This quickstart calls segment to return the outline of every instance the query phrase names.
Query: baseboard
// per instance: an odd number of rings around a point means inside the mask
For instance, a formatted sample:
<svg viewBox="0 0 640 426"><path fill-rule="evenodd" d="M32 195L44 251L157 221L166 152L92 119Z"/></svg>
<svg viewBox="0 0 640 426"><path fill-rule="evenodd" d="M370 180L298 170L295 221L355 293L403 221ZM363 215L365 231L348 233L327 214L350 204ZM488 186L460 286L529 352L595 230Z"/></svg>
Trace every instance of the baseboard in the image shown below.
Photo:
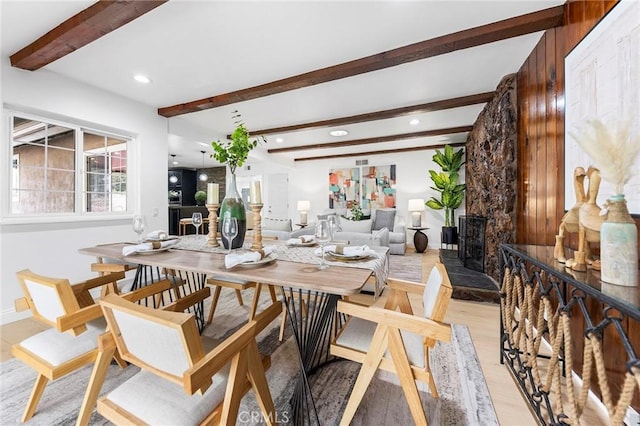
<svg viewBox="0 0 640 426"><path fill-rule="evenodd" d="M27 318L32 317L31 311L28 310L23 312L16 312L15 309L8 309L0 313L0 325L2 325L10 323Z"/></svg>

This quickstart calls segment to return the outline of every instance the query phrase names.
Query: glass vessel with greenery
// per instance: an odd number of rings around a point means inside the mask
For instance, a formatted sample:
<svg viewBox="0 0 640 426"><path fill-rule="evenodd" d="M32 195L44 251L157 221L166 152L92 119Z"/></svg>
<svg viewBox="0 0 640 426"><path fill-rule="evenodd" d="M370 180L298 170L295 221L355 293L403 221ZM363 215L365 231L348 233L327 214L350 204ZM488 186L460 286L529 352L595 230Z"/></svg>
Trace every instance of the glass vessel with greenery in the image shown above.
<svg viewBox="0 0 640 426"><path fill-rule="evenodd" d="M250 151L256 147L261 141L266 143L266 139L262 136L252 139L238 111L233 111L233 117L236 127L231 135L231 139L224 141L212 141L213 152L210 156L220 163L228 166L231 174L231 181L227 187L225 196L221 204L219 217L226 217L226 212L230 212L231 217L236 217L238 224L238 234L236 238L232 240L231 248L239 248L243 246L246 229L246 215L244 203L237 189L236 180L236 169L242 166L247 159ZM228 249L229 247L229 242L226 238L222 237L223 246Z"/></svg>

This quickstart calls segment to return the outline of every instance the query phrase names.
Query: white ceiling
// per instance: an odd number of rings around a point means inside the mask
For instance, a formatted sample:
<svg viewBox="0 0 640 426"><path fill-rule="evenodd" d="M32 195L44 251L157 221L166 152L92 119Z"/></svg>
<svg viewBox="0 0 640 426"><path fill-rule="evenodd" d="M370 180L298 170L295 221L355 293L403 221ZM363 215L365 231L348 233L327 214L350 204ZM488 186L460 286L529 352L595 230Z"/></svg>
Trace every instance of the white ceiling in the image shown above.
<svg viewBox="0 0 640 426"><path fill-rule="evenodd" d="M172 0L113 32L46 66L49 70L157 108L227 93L371 55L450 33L562 4L563 1L201 1ZM177 154L182 166L201 167L202 149L211 152L209 142L230 133L233 127L230 111L239 110L249 130L278 127L414 105L494 90L502 77L517 71L540 38L540 32L297 90L171 118L168 126L173 134L190 127L186 137L171 137L168 152ZM267 149L366 138L472 124L484 105L474 105L460 108L344 126L351 134L341 138L330 137L326 128L269 136ZM94 1L21 1L1 0L3 60L76 13L90 6ZM332 149L309 150L257 156L287 162L294 158L438 144L444 141L465 141L466 134L450 135ZM153 80L150 85L142 85L131 79L135 73L144 73ZM408 124L412 117L422 121L416 127ZM206 166L216 164L207 155ZM281 136L285 142L275 143L276 136Z"/></svg>

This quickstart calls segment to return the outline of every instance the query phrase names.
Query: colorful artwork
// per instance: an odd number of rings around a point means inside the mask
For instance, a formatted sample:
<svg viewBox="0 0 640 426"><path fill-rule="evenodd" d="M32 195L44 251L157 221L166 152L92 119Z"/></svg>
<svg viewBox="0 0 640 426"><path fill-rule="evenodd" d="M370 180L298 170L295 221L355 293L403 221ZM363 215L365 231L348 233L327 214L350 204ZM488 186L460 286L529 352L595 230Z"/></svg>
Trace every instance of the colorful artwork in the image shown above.
<svg viewBox="0 0 640 426"><path fill-rule="evenodd" d="M360 168L348 168L346 169L332 169L329 173L329 208L335 209L344 208L350 209L353 205L358 203L360 199Z"/></svg>
<svg viewBox="0 0 640 426"><path fill-rule="evenodd" d="M369 216L371 209L386 208L396 208L396 165L387 165L385 166L364 166L362 172L362 181L363 185L361 206L364 214Z"/></svg>

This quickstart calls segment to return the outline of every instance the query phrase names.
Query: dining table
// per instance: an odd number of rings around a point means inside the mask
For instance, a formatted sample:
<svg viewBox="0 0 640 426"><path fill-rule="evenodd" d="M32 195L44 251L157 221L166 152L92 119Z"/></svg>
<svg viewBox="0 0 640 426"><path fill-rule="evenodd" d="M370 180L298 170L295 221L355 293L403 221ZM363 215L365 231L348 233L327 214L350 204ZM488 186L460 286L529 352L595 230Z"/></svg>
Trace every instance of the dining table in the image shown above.
<svg viewBox="0 0 640 426"><path fill-rule="evenodd" d="M328 269L319 269L320 259L317 246L292 246L281 240L264 240L264 246L269 246L271 254L261 261L241 264L228 269L225 265L225 257L229 252L221 247L212 247L207 244L207 236L181 236L179 242L168 249L150 253L146 252L123 255L123 249L132 243L109 243L78 249L81 254L139 265L136 279L142 280L144 267L159 268L166 271L186 271L191 274L197 274L200 278L194 280L196 287L204 285L206 276L213 276L239 280L253 281L280 289L299 354L300 374L291 401L293 412L292 420L297 424L320 424L308 377L318 368L332 358L329 351L330 342L341 319L335 314L338 300L358 294L370 279L375 280L376 289L383 285L388 275L388 247L367 247L369 255L354 259L337 258L327 255ZM233 250L236 253L249 252L252 242L248 239L242 249Z"/></svg>

